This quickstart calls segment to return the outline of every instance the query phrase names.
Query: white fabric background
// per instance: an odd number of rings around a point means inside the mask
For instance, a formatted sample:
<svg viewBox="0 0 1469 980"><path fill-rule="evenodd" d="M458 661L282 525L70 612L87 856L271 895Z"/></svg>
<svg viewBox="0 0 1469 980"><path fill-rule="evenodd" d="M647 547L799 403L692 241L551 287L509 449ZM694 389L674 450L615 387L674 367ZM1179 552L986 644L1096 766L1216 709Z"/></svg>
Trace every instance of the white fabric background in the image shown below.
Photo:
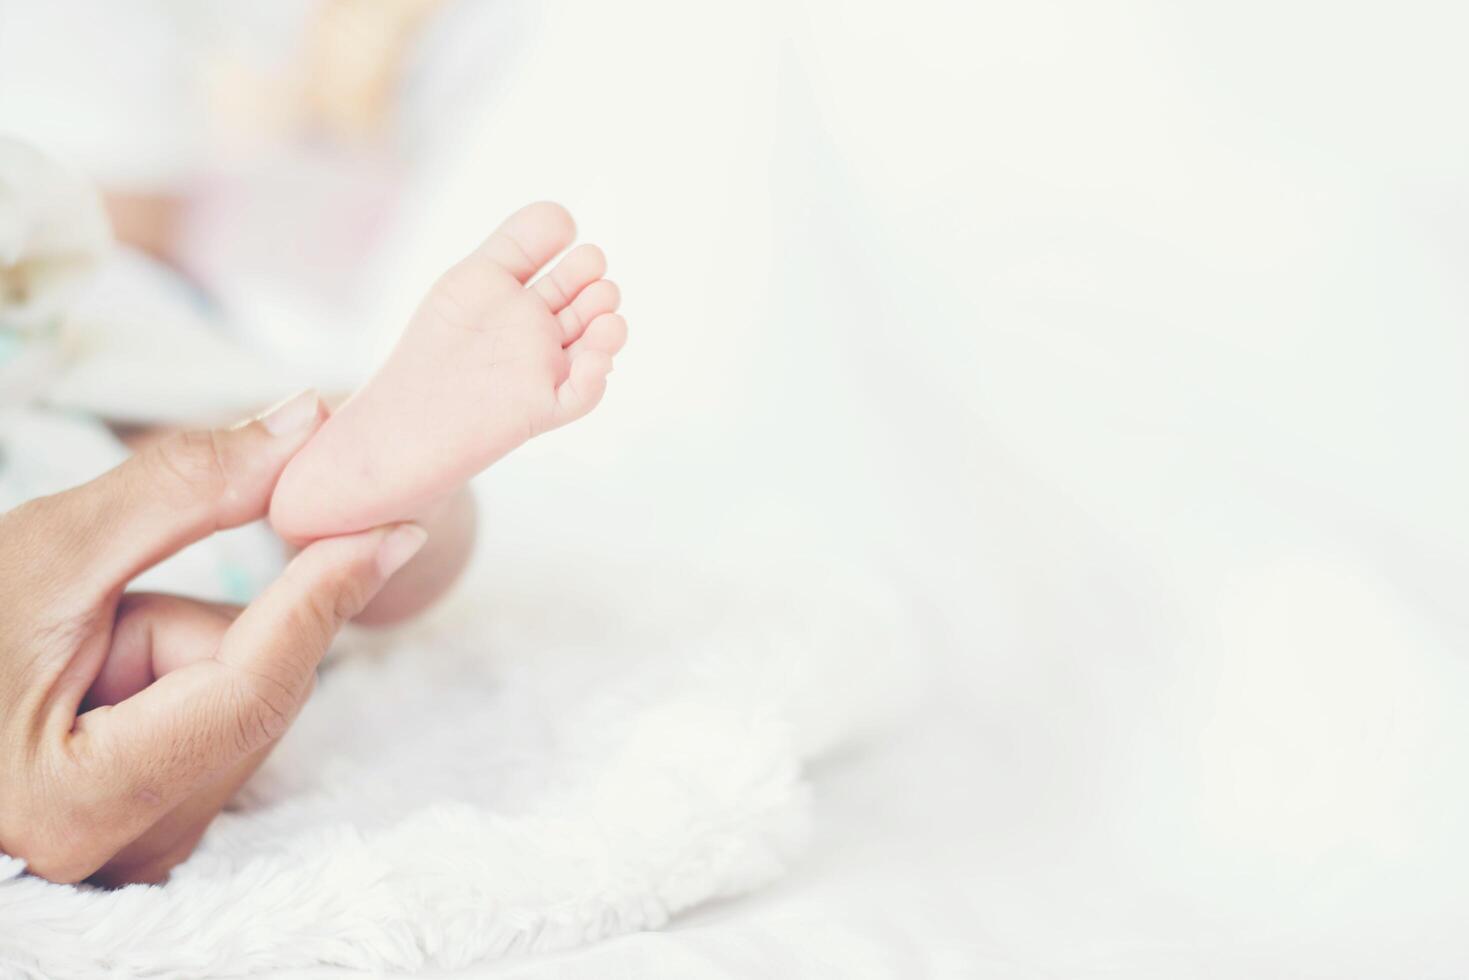
<svg viewBox="0 0 1469 980"><path fill-rule="evenodd" d="M573 181L577 147L596 147L602 174L575 202L615 251L640 333L616 377L619 412L566 440L591 445L684 397L748 438L694 501L731 479L772 523L793 510L835 538L887 556L929 612L944 683L911 739L833 772L817 858L783 891L518 975L619 969L751 976L801 967L894 976L946 969L1007 976L1456 976L1469 959L1462 941L1464 692L1465 388L1467 136L1453 121L1468 78L1456 51L1465 15L1448 4L1046 4L822 4L682 13L663 4L566 16L591 24L577 46L549 27L542 72L528 71L498 122L500 146L541 118L578 118L565 64L598 81L598 108L544 159L484 162L480 200ZM742 382L709 385L676 365L711 357ZM772 282L763 317L725 288ZM443 196L467 201L474 178L466 172ZM666 269L655 295L637 258ZM682 207L639 218L665 192Z"/></svg>

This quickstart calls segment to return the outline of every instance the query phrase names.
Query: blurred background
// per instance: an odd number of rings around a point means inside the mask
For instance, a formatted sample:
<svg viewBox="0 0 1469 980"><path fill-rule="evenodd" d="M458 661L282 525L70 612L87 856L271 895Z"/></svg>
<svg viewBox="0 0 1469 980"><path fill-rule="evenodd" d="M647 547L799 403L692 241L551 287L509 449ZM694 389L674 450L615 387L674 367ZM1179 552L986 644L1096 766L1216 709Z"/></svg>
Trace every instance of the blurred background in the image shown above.
<svg viewBox="0 0 1469 980"><path fill-rule="evenodd" d="M525 200L560 199L609 255L633 331L604 408L584 424L531 444L481 479L490 554L567 547L880 578L911 609L921 640L905 652L926 679L914 709L818 770L816 839L807 862L771 892L693 915L677 929L695 962L736 970L758 946L787 966L852 975L1438 977L1464 975L1469 753L1466 586L1469 284L1468 8L1450 2L970 3L419 0L380 2L0 0L0 127L52 149L97 180L141 274L212 325L235 369L156 387L157 362L110 367L110 414L147 422L243 410L305 383L350 388L380 356L434 276ZM653 940L631 936L566 969L636 968ZM556 533L510 516L555 512ZM161 343L143 323L131 351Z"/></svg>

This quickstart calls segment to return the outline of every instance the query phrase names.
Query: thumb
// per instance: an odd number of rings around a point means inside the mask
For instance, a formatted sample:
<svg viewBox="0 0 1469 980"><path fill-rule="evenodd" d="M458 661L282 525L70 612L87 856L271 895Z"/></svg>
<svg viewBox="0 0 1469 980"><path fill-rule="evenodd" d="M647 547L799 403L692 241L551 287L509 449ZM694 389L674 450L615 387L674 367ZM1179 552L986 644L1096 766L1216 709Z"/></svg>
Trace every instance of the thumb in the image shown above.
<svg viewBox="0 0 1469 980"><path fill-rule="evenodd" d="M294 719L310 691L319 662L341 627L369 603L388 579L421 548L428 534L415 524L402 524L312 543L303 550L272 585L240 614L224 635L214 656L173 672L117 705L95 709L78 717L72 736L77 758L99 764L85 767L93 774L108 774L106 825L89 829L112 843L112 851L135 838L207 779L281 737ZM91 798L97 787L79 787Z"/></svg>
<svg viewBox="0 0 1469 980"><path fill-rule="evenodd" d="M325 415L317 395L309 390L285 402L262 417L233 428L173 434L87 484L32 503L31 510L40 534L52 544L58 578L84 591L90 602L120 590L130 579L185 546L225 528L236 526L264 517L273 488L285 466L318 429Z"/></svg>

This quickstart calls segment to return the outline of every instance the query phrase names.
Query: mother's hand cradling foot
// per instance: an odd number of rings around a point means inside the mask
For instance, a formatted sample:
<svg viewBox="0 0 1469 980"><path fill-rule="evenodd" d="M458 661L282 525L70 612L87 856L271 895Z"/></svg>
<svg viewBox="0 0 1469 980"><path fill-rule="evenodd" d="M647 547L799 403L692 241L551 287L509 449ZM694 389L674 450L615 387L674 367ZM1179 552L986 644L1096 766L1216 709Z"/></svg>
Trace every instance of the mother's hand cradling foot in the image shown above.
<svg viewBox="0 0 1469 980"><path fill-rule="evenodd" d="M36 875L63 882L159 880L191 851L206 826L294 719L313 685L316 667L337 632L423 544L424 532L411 523L310 543L256 601L240 612L175 598L146 604L152 641L207 644L196 659L115 704L83 711L84 700L108 656L125 587L138 574L192 542L264 516L279 474L326 417L314 394L294 398L260 420L232 429L170 437L92 482L0 515L0 851L22 859Z"/></svg>

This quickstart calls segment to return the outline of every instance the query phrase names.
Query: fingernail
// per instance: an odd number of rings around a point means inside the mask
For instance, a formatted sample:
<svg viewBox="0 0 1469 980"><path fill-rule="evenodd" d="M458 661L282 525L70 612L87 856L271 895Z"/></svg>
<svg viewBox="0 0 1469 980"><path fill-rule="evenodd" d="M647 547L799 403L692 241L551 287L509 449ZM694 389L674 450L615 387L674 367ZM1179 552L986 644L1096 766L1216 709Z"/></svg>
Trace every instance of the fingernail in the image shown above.
<svg viewBox="0 0 1469 980"><path fill-rule="evenodd" d="M316 419L319 409L319 399L317 393L311 389L297 394L282 402L261 416L260 420L270 434L278 437L297 432L309 426Z"/></svg>
<svg viewBox="0 0 1469 980"><path fill-rule="evenodd" d="M380 572L384 577L390 577L400 569L415 555L421 550L428 537L427 531L415 524L404 524L396 528L385 537L378 550L377 561Z"/></svg>

